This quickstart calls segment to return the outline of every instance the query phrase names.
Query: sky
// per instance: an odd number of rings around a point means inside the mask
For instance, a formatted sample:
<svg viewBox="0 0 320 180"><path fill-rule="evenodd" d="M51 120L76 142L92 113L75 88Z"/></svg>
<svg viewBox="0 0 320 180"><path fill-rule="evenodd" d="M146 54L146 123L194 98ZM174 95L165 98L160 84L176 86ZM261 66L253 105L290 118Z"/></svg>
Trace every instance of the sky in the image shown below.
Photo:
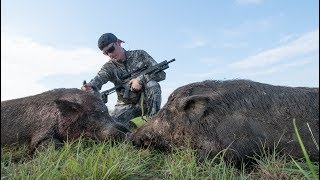
<svg viewBox="0 0 320 180"><path fill-rule="evenodd" d="M147 52L158 62L175 58L177 60L169 64L170 68L165 70L167 78L160 82L162 89L162 106L166 103L168 96L177 88L190 83L211 80L248 79L254 81L275 85L297 87L319 87L319 0L302 0L204 0L200 1L188 0L183 1L163 0L124 0L120 1L108 0L96 0L92 1L82 0L13 0L1 0L1 101L33 95L57 88L80 88L83 80L90 81L97 73L105 62L109 60L97 47L98 38L104 33L111 32L124 42L123 47L127 50L143 49ZM108 108L112 109L116 101L115 93L109 96ZM103 86L102 90L112 88L113 84L109 82Z"/></svg>

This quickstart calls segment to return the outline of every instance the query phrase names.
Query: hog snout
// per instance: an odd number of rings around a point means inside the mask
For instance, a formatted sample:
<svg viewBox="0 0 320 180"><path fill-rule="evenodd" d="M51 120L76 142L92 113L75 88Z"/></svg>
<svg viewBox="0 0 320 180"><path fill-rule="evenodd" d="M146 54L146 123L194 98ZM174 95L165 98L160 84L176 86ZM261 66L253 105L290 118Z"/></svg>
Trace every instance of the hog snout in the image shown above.
<svg viewBox="0 0 320 180"><path fill-rule="evenodd" d="M101 131L99 139L106 140L104 139L109 139L122 141L127 139L128 133L130 134L131 133L128 129L123 127L120 129L114 126L109 126L105 128Z"/></svg>
<svg viewBox="0 0 320 180"><path fill-rule="evenodd" d="M136 133L131 133L128 138L129 140L130 141L131 141L133 146L140 147L146 147L150 146L151 142L151 138L146 135L147 134L139 135Z"/></svg>

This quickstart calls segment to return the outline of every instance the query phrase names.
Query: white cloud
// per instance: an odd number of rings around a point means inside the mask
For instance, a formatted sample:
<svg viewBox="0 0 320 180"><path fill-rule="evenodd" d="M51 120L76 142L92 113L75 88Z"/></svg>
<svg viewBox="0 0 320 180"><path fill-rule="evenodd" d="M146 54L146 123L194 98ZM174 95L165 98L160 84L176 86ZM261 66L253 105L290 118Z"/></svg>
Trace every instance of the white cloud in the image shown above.
<svg viewBox="0 0 320 180"><path fill-rule="evenodd" d="M184 77L196 79L211 79L212 77L216 79L229 78L241 78L254 80L268 83L272 83L280 85L309 86L318 86L319 74L318 76L319 70L318 66L319 62L319 29L306 33L294 39L292 36L288 37L286 43L274 48L259 52L241 60L242 61L233 61L234 63L222 65L217 68L209 69L207 72L202 69L198 70L197 73L192 73L184 74Z"/></svg>
<svg viewBox="0 0 320 180"><path fill-rule="evenodd" d="M46 45L40 44L29 38L14 34L2 29L1 32L1 78L1 100L4 100L32 95L48 90L50 90L38 83L40 82L38 81L47 76L62 74L70 74L74 75L98 70L105 61L104 57L95 50L87 48L82 48L67 50L60 49Z"/></svg>
<svg viewBox="0 0 320 180"><path fill-rule="evenodd" d="M294 38L298 37L297 36L296 34L287 34L289 35L285 35L281 37L278 43L281 44L286 43Z"/></svg>
<svg viewBox="0 0 320 180"><path fill-rule="evenodd" d="M289 68L298 67L312 63L312 60L308 59L304 59L306 60L299 60L289 63L282 64L274 66L272 66L266 69L262 70L259 69L259 70L246 73L247 75L252 76L263 75L274 74L272 73L287 71Z"/></svg>
<svg viewBox="0 0 320 180"><path fill-rule="evenodd" d="M297 39L286 44L272 49L266 50L255 55L251 56L239 61L232 64L231 63L231 67L240 69L243 68L251 68L262 67L276 63L296 56L303 55L317 51L319 51L319 29L316 30L311 32L307 33L298 38Z"/></svg>

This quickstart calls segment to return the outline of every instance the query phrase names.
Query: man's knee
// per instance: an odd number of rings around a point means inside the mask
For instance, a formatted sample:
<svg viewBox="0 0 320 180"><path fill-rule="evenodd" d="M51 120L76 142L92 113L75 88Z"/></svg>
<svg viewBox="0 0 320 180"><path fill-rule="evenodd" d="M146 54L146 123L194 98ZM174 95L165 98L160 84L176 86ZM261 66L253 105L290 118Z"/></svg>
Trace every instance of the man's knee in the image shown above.
<svg viewBox="0 0 320 180"><path fill-rule="evenodd" d="M110 115L115 121L120 123L126 126L127 126L130 120L140 115L141 114L141 110L140 109L136 107L131 104L129 105L117 106L113 112Z"/></svg>
<svg viewBox="0 0 320 180"><path fill-rule="evenodd" d="M146 86L146 98L148 113L148 118L152 117L153 116L160 110L161 102L161 88L159 83L155 81L149 81Z"/></svg>

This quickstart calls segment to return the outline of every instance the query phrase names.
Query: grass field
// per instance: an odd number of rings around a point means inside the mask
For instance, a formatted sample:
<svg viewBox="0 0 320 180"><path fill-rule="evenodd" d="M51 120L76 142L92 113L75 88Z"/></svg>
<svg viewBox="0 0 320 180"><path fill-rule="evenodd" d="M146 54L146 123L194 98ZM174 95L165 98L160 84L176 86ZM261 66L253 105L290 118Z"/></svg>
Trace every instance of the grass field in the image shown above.
<svg viewBox="0 0 320 180"><path fill-rule="evenodd" d="M287 156L281 156L275 153L262 155L253 168L243 168L237 169L231 164L224 162L221 157L222 153L213 159L207 159L202 163L197 163L195 151L189 148L174 149L171 153L166 154L152 149L140 149L133 146L128 142L116 143L110 142L94 142L80 138L80 139L72 143L66 142L62 149L55 150L53 146L44 151L35 153L32 157L27 154L26 148L12 149L1 148L1 179L220 179L319 179L319 163L309 163L304 160L293 160ZM145 122L135 119L134 122L141 125ZM314 170L310 170L310 164Z"/></svg>

